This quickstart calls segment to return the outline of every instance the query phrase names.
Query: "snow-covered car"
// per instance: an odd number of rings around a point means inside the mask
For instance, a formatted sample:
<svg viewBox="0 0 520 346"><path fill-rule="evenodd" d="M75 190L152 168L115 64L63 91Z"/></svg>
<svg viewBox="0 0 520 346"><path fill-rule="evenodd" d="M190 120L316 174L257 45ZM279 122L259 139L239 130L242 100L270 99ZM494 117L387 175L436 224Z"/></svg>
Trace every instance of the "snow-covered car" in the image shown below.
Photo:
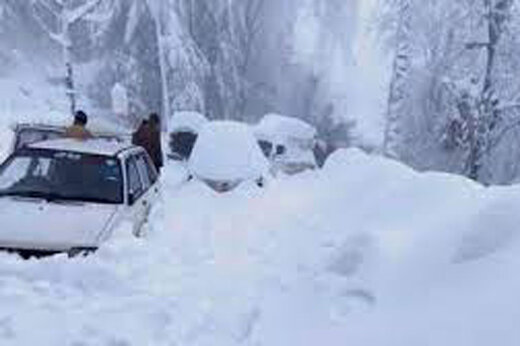
<svg viewBox="0 0 520 346"><path fill-rule="evenodd" d="M181 161L188 161L199 133L202 128L208 121L206 117L198 112L183 111L181 112L176 112L170 120L168 130L169 137L168 142L168 148L167 157L174 160Z"/></svg>
<svg viewBox="0 0 520 346"><path fill-rule="evenodd" d="M299 119L277 114L266 114L254 128L254 132L260 146L264 154L270 161L275 171L282 171L287 174L295 174L308 169L313 169L317 167L316 159L313 150L316 144L317 131L313 126Z"/></svg>
<svg viewBox="0 0 520 346"><path fill-rule="evenodd" d="M25 253L44 253L67 252L71 254L96 249L109 238L116 228L124 222L132 223L134 235L140 236L148 215L160 192L157 173L151 160L144 149L112 140L96 139L81 141L73 139L55 139L27 145L20 148L9 156L0 167L0 248Z"/></svg>
<svg viewBox="0 0 520 346"><path fill-rule="evenodd" d="M196 142L188 164L188 169L194 177L201 180L218 192L228 192L244 181L253 181L262 187L269 175L269 163L263 155L259 146L249 126L242 123L230 121L213 121L203 127Z"/></svg>

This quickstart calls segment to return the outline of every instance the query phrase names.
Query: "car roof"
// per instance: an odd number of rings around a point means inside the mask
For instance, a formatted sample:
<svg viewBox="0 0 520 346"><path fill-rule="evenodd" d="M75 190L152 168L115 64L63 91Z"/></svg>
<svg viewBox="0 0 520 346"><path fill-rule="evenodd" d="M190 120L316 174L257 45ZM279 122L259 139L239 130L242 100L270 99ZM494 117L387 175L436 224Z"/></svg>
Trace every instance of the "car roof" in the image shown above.
<svg viewBox="0 0 520 346"><path fill-rule="evenodd" d="M255 135L259 138L269 140L273 139L278 140L282 140L288 138L294 138L307 140L308 139L313 139L317 134L315 127L298 118L272 113L271 113L264 116L254 128Z"/></svg>
<svg viewBox="0 0 520 346"><path fill-rule="evenodd" d="M39 149L60 150L69 151L87 154L114 156L123 151L137 147L130 144L119 141L100 138L88 139L84 140L69 138L64 138L60 139L57 139L39 142L29 145L29 148Z"/></svg>
<svg viewBox="0 0 520 346"><path fill-rule="evenodd" d="M168 131L172 133L185 131L190 132L198 133L209 121L203 114L197 112L189 111L178 111L180 112L175 112L169 122Z"/></svg>

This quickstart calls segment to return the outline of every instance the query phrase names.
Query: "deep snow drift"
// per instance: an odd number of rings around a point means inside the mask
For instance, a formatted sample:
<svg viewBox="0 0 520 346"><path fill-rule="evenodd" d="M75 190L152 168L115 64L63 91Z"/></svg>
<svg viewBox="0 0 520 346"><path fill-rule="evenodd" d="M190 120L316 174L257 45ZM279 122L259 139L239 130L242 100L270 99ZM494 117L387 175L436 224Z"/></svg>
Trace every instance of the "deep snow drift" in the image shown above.
<svg viewBox="0 0 520 346"><path fill-rule="evenodd" d="M21 261L15 255L0 254L0 344L11 345L256 345L358 345L362 346L445 345L463 346L516 345L520 344L520 332L516 326L520 313L516 298L519 292L520 242L518 238L520 187L486 189L462 178L443 174L419 174L395 162L351 150L338 152L331 157L323 170L272 181L264 191L248 184L229 194L218 195L199 182L182 183L182 170L173 164L165 168L163 202L154 210L148 236L139 240L131 238L129 229L122 227L114 239L93 256L69 260L62 255L41 260Z"/></svg>

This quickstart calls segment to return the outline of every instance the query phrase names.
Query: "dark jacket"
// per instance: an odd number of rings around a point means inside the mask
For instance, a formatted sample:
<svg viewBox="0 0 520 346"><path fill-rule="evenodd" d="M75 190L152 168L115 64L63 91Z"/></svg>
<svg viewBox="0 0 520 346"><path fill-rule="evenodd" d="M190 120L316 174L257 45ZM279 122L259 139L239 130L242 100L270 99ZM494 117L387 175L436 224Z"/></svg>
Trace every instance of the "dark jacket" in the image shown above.
<svg viewBox="0 0 520 346"><path fill-rule="evenodd" d="M132 144L143 147L147 152L152 160L158 172L163 165L163 157L161 143L161 137L160 130L155 126L151 123L147 121L143 121L137 130L132 137Z"/></svg>

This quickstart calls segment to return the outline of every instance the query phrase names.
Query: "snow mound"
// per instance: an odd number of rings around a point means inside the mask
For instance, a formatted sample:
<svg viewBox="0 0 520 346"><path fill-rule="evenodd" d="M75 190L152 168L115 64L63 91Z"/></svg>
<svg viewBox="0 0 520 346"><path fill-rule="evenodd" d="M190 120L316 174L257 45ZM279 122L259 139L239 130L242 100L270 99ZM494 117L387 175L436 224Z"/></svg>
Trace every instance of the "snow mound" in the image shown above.
<svg viewBox="0 0 520 346"><path fill-rule="evenodd" d="M189 168L195 175L201 178L213 180L222 180L226 181L235 180L255 179L262 176L265 176L269 169L269 165L266 159L263 155L250 129L247 125L241 123L228 121L215 121L207 124L201 131L196 142L189 160Z"/></svg>

